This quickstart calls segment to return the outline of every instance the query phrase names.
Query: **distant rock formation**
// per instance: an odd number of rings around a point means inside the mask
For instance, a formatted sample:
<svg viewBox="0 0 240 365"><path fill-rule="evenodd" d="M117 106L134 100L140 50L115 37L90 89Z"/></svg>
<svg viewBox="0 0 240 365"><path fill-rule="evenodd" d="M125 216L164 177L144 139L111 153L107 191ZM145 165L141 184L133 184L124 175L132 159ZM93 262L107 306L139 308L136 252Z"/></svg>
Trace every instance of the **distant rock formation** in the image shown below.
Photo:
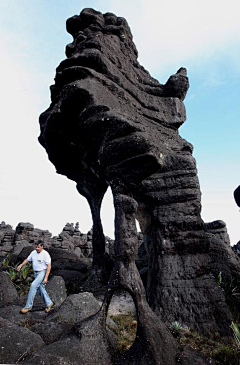
<svg viewBox="0 0 240 365"><path fill-rule="evenodd" d="M123 288L133 296L138 316L138 328L136 341L128 353L118 360L118 364L134 362L140 364L175 363L176 344L162 323L177 320L184 324L203 332L219 332L228 335L231 318L222 289L217 285L213 274L220 270L215 264L220 261L227 274L231 274L227 268L232 258L225 253L230 249L227 233L222 224L205 225L201 218L200 190L195 161L192 155L193 146L179 136L178 129L186 119L183 101L189 86L186 69L181 68L162 86L137 61L137 51L132 39L132 35L126 20L110 13L102 14L92 9L84 9L79 16L75 16L67 20L67 30L73 37L73 41L66 49L66 58L57 68L55 82L51 87L52 104L40 117L41 132L39 140L58 173L65 175L76 182L79 193L86 197L91 209L93 221L93 273L100 278L104 276L106 257L105 244L100 215L101 202L108 186L112 188L115 210L115 264L109 284L108 294L100 312L76 329L84 342L90 328L100 333L94 345L108 351L104 327L106 312L114 292ZM146 301L144 288L135 265L138 243L135 218L139 221L149 258ZM214 259L217 245L221 247L223 254ZM232 263L238 273L239 267ZM148 302L157 316L150 310Z"/></svg>
<svg viewBox="0 0 240 365"><path fill-rule="evenodd" d="M52 237L52 234L47 230L43 230L36 228L30 223L26 223L20 222L17 226L15 231L9 224L2 222L0 225L0 256L6 256L7 254L11 254L11 256L18 256L24 247L30 247L34 249L37 241L42 241L45 248L58 248L71 251L79 257L92 257L92 231L90 231L86 234L81 233L77 227L74 224L68 223L64 227L62 232L57 236Z"/></svg>
<svg viewBox="0 0 240 365"><path fill-rule="evenodd" d="M234 191L234 193L233 193L236 204L240 207L240 184Z"/></svg>

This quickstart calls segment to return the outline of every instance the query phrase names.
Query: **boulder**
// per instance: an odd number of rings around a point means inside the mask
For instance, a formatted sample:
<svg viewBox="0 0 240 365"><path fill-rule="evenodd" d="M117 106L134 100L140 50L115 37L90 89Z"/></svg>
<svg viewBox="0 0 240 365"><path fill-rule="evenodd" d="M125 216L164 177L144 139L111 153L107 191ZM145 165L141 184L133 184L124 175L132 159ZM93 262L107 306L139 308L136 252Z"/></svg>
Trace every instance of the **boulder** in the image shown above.
<svg viewBox="0 0 240 365"><path fill-rule="evenodd" d="M54 307L58 307L65 301L67 297L67 293L65 285L65 281L63 280L61 276L55 276L51 278L51 280L47 283L46 288L46 289L50 297L54 303Z"/></svg>
<svg viewBox="0 0 240 365"><path fill-rule="evenodd" d="M71 262L74 262L79 261L79 256L71 251L62 249L60 248L50 248L48 251L52 259L52 261L63 260L67 260Z"/></svg>
<svg viewBox="0 0 240 365"><path fill-rule="evenodd" d="M99 310L100 306L98 301L94 297L91 293L85 293L75 294L70 296L66 299L58 310L49 315L45 322L35 325L32 329L34 332L39 334L43 338L46 343L54 342L59 339L61 335L62 335L71 329L75 324L88 317L95 314Z"/></svg>
<svg viewBox="0 0 240 365"><path fill-rule="evenodd" d="M11 303L18 298L18 294L16 289L14 285L11 281L9 277L6 273L2 272L0 272L0 308L3 307L8 304Z"/></svg>
<svg viewBox="0 0 240 365"><path fill-rule="evenodd" d="M78 271L72 270L57 270L56 272L55 270L55 275L62 277L66 284L67 285L74 286L79 289L77 290L79 291L80 286L84 283L87 278L86 272L85 274L84 274Z"/></svg>
<svg viewBox="0 0 240 365"><path fill-rule="evenodd" d="M213 359L203 353L198 352L195 350L190 346L183 346L185 347L181 347L179 352L176 356L176 364L187 365L217 365L217 362Z"/></svg>
<svg viewBox="0 0 240 365"><path fill-rule="evenodd" d="M20 261L21 262L25 260L35 248L35 247L32 243L31 245L23 248L17 257L17 261Z"/></svg>
<svg viewBox="0 0 240 365"><path fill-rule="evenodd" d="M41 323L37 323L31 327L31 331L40 335L46 344L49 344L54 342L60 339L60 338L64 333L68 332L71 327L68 323L64 321L60 321L60 316L58 321L47 321L47 323L43 322Z"/></svg>
<svg viewBox="0 0 240 365"><path fill-rule="evenodd" d="M110 344L103 341L100 333L96 329L91 335L85 336L80 337L75 334L70 334L65 336L58 341L50 344L44 348L39 351L35 352L32 357L27 360L22 362L24 364L40 365L44 364L65 365L75 365L79 364L96 365L109 365L113 364L111 355L109 354L114 351L109 350ZM88 331L90 335L89 331L91 327L90 327Z"/></svg>
<svg viewBox="0 0 240 365"><path fill-rule="evenodd" d="M3 364L17 363L28 357L30 355L35 351L45 346L44 342L40 336L32 332L26 328L21 327L0 317L0 330L1 334L0 339L0 363Z"/></svg>
<svg viewBox="0 0 240 365"><path fill-rule="evenodd" d="M50 316L48 320L54 321L53 320L59 321L58 320L67 322L72 325L91 315L95 314L100 308L100 304L94 297L92 293L85 292L83 293L70 295L62 304L58 310Z"/></svg>
<svg viewBox="0 0 240 365"><path fill-rule="evenodd" d="M86 259L81 259L78 261L70 261L66 259L57 259L57 260L52 262L52 270L71 270L78 271L84 273L86 273L91 263L90 259L87 264L85 260L89 260L85 258Z"/></svg>
<svg viewBox="0 0 240 365"><path fill-rule="evenodd" d="M48 315L44 310L45 309L42 305L40 308L33 308L33 310L28 312L25 314L20 313L20 310L24 307L25 303L25 299L23 304L12 304L4 308L0 308L0 316L5 319L11 322L16 324L23 325L28 321L32 323L32 325L36 323L38 323L45 319Z"/></svg>

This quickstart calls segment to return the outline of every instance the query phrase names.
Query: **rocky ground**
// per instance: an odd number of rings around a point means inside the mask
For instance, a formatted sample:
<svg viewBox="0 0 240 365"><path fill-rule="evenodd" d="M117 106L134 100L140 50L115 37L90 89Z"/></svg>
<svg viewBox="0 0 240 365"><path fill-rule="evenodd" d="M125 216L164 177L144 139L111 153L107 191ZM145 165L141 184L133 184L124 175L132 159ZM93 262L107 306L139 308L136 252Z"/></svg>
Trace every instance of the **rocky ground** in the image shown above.
<svg viewBox="0 0 240 365"><path fill-rule="evenodd" d="M103 298L103 293L96 298L91 292L81 292L81 285L86 281L92 262L92 246L91 242L92 234L91 230L87 234L83 234L78 230L78 225L66 224L62 232L56 237L52 237L51 233L35 228L31 223L19 223L15 230L3 221L0 225L0 255L1 259L0 270L0 324L1 328L0 349L0 363L27 363L31 360L35 363L41 363L42 359L48 363L62 363L64 357L70 361L72 348L69 344L64 356L58 356L55 350L53 356L52 351L60 340L68 335L74 325L99 311ZM38 240L43 241L46 249L50 252L52 259L52 269L49 281L46 288L54 303L54 307L49 314L45 313L44 303L37 293L33 309L24 315L19 312L25 304L27 295L19 291L19 285L10 280L9 272L13 271L19 262L23 261L34 248ZM116 349L117 337L110 329L117 329L117 324L112 320L114 316L130 314L135 318L135 307L131 296L125 292L117 292L111 302L106 322L109 336L109 341L113 343ZM113 255L113 240L106 238L109 255Z"/></svg>
<svg viewBox="0 0 240 365"><path fill-rule="evenodd" d="M92 261L91 231L86 234L82 234L77 226L68 223L58 237L52 237L49 232L34 228L30 223L19 223L15 231L3 221L0 225L0 254L1 258L0 275L0 325L1 329L0 346L0 363L5 364L15 363L38 364L77 364L81 363L80 351L82 344L75 328L79 323L83 323L90 316L94 316L101 308L104 293L100 294L82 291L83 285L87 280ZM35 299L33 310L24 315L20 313L21 308L25 305L27 294L22 293L10 278L9 273L16 265L27 257L39 239L43 241L52 258L52 272L47 286L47 290L55 305L49 314L44 312L44 304L38 294ZM134 340L136 333L137 320L135 306L131 296L127 292L117 291L111 300L106 321L106 326L111 354L118 353L119 349L126 351ZM182 364L187 364L195 358L197 364L214 364L214 360L203 354L196 353L190 348L184 332L185 347L179 347ZM147 269L147 254L142 243L142 236L139 232L139 254L136 262L144 282ZM113 255L113 241L106 237L109 256ZM191 341L195 341L194 335ZM89 342L84 346L90 346ZM109 359L105 362L110 364ZM94 358L92 364L96 363Z"/></svg>

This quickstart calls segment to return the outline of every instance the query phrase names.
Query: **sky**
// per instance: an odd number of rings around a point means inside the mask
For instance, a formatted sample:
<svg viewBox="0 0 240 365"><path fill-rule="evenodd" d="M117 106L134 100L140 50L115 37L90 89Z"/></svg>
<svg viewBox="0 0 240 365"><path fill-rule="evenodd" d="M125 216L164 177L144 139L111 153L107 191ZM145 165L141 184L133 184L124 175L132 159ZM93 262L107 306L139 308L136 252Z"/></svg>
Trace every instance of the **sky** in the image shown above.
<svg viewBox="0 0 240 365"><path fill-rule="evenodd" d="M179 131L180 135L193 144L202 196L202 219L207 222L219 219L226 222L232 245L240 241L240 212L233 199L233 191L240 183L239 155L240 109L239 93L240 89L240 0L200 0L171 0L167 1L157 0L97 0L0 0L0 38L1 60L0 75L1 85L0 90L1 110L0 133L0 221L4 221L14 227L20 222L31 222L36 228L47 229L54 235L59 234L66 223L79 223L81 232L87 232L92 226L91 214L86 200L77 193L74 182L61 175L56 174L54 166L49 162L45 151L38 142L39 130L38 117L50 104L49 86L54 82L55 69L65 57L65 46L73 40L65 29L66 19L81 12L82 8L91 7L102 12L112 12L119 16L126 18L132 30L134 41L139 52L139 62L162 84L181 67L187 67L190 86L185 102L187 113L187 120ZM105 234L114 238L114 213L111 193L109 190L104 199L101 215Z"/></svg>

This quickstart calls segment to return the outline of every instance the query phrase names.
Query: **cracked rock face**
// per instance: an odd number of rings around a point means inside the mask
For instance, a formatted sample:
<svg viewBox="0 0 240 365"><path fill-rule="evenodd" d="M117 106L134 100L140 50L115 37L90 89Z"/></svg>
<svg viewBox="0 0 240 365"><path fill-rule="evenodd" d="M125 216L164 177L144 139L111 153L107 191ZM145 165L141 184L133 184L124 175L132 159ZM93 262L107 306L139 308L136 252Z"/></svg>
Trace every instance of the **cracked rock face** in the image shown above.
<svg viewBox="0 0 240 365"><path fill-rule="evenodd" d="M161 320L168 323L177 320L186 325L204 332L219 331L223 334L228 334L231 317L228 311L222 291L217 285L210 269L214 259L209 252L213 238L201 218L200 191L195 161L192 155L192 145L179 136L178 129L186 119L183 101L189 86L186 69L181 68L163 85L153 78L137 61L137 51L132 39L132 35L126 20L110 13L102 14L92 9L84 9L79 16L75 16L67 20L67 30L73 37L73 42L66 47L66 59L61 62L56 71L55 84L51 86L52 105L40 116L41 133L39 139L58 173L65 175L76 182L78 191L88 199L93 219L93 265L101 269L104 277L105 242L102 230L100 215L101 202L108 186L112 189L116 214L115 221L115 264L106 301L106 311L115 290L125 289L133 296L139 318L137 340L131 351L131 356L144 357L141 349L146 345L147 357L157 361L173 362L173 355L168 352L163 355L150 332L154 333L159 340L165 331L146 303L144 290L134 263L137 247L135 217L139 221L149 258L149 271L147 289L148 301ZM172 349L176 346L169 337ZM158 338L159 327L162 331Z"/></svg>

